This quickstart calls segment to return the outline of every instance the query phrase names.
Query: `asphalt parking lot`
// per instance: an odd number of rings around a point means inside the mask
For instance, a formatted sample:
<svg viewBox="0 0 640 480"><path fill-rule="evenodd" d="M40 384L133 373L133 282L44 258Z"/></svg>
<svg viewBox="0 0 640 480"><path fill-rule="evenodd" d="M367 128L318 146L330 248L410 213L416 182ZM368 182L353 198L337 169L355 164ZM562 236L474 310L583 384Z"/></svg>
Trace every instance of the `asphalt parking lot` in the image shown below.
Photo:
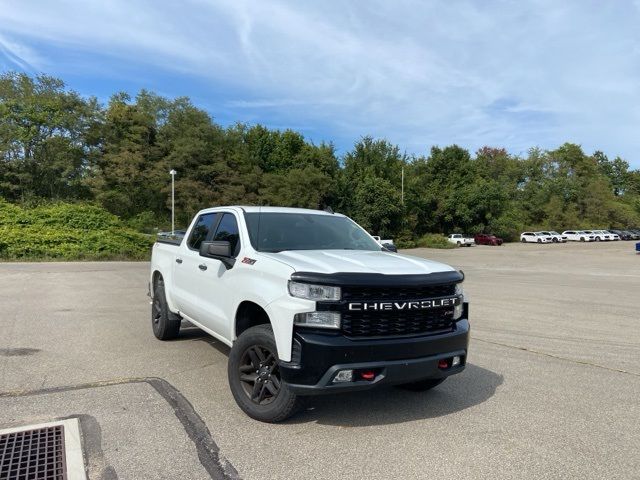
<svg viewBox="0 0 640 480"><path fill-rule="evenodd" d="M148 263L0 263L0 428L71 416L80 417L91 478L218 478L273 479L362 478L567 479L640 479L640 255L634 254L632 241L604 244L520 245L439 250L418 249L406 252L452 264L466 272L466 290L471 299L472 342L467 370L430 392L416 393L395 389L312 399L305 411L284 424L268 425L249 420L235 405L226 380L227 348L193 328L183 328L179 340L163 343L152 337L146 293Z"/></svg>

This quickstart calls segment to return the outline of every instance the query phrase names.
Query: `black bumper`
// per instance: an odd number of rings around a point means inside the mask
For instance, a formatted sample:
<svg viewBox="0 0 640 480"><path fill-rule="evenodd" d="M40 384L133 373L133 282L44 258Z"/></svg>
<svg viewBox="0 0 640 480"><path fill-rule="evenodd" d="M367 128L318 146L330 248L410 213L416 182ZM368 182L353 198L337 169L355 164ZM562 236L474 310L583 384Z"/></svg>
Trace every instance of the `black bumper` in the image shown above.
<svg viewBox="0 0 640 480"><path fill-rule="evenodd" d="M280 362L279 366L282 380L286 382L291 390L300 395L311 395L368 389L384 384L396 384L407 383L430 378L442 378L462 371L465 366L469 340L469 322L465 319L456 322L454 331L440 334L414 337L365 339L351 339L335 332L327 332L296 330L294 337L294 354L291 362ZM338 383L333 382L335 374L342 369L354 369L354 380L350 382ZM439 361L451 358L458 355L461 359L460 366L439 367ZM366 380L360 376L360 372L374 372L374 379Z"/></svg>

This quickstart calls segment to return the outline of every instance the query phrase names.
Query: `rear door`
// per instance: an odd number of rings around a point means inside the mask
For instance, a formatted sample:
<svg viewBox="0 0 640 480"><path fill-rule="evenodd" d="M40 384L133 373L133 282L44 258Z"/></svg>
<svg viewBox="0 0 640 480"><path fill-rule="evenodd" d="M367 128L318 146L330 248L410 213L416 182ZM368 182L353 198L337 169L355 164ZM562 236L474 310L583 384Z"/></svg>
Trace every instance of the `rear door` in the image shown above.
<svg viewBox="0 0 640 480"><path fill-rule="evenodd" d="M199 266L204 258L199 256L199 249L202 242L211 238L221 215L217 212L201 214L195 222L188 236L182 244L175 259L174 267L174 275L173 298L179 310L195 320L199 321L199 301L197 292L200 273Z"/></svg>

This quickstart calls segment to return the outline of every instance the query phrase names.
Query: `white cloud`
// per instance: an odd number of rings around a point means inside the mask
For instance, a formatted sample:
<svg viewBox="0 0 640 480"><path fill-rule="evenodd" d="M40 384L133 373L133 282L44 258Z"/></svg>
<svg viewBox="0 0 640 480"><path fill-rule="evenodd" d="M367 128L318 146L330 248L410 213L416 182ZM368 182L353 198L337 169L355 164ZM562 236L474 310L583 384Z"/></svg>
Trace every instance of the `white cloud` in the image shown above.
<svg viewBox="0 0 640 480"><path fill-rule="evenodd" d="M0 34L0 61L2 57L4 57L8 68L17 67L23 70L31 72L41 68L44 64L42 58L30 47L21 43L11 40Z"/></svg>
<svg viewBox="0 0 640 480"><path fill-rule="evenodd" d="M21 57L14 45L23 44L26 39L76 50L106 54L131 62L142 62L233 86L233 92L244 91L247 98L227 97L227 108L280 110L292 122L321 123L335 134L354 139L364 134L384 136L413 152L423 152L432 144L458 143L473 149L485 144L504 145L517 153L535 145L551 148L564 141L581 142L587 151L599 148L613 155L620 153L640 166L640 111L636 106L640 101L640 12L632 3L610 2L605 6L600 2L538 0L534 2L496 1L479 2L297 1L194 0L161 4L153 1L12 2L9 8L0 0L0 23L4 25L3 45Z"/></svg>

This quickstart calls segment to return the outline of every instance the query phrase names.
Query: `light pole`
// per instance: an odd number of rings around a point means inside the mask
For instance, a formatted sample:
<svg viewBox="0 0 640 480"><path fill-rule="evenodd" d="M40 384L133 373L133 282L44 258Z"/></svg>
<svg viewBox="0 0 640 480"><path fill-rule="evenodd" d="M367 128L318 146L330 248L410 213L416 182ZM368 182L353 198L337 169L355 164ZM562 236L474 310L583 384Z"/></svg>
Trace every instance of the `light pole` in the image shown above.
<svg viewBox="0 0 640 480"><path fill-rule="evenodd" d="M402 167L401 174L401 202L404 207L404 167Z"/></svg>
<svg viewBox="0 0 640 480"><path fill-rule="evenodd" d="M175 169L173 169L169 172L170 174L172 179L171 198L171 219L172 227L171 229L173 237L175 230L175 177L176 173L177 173Z"/></svg>

